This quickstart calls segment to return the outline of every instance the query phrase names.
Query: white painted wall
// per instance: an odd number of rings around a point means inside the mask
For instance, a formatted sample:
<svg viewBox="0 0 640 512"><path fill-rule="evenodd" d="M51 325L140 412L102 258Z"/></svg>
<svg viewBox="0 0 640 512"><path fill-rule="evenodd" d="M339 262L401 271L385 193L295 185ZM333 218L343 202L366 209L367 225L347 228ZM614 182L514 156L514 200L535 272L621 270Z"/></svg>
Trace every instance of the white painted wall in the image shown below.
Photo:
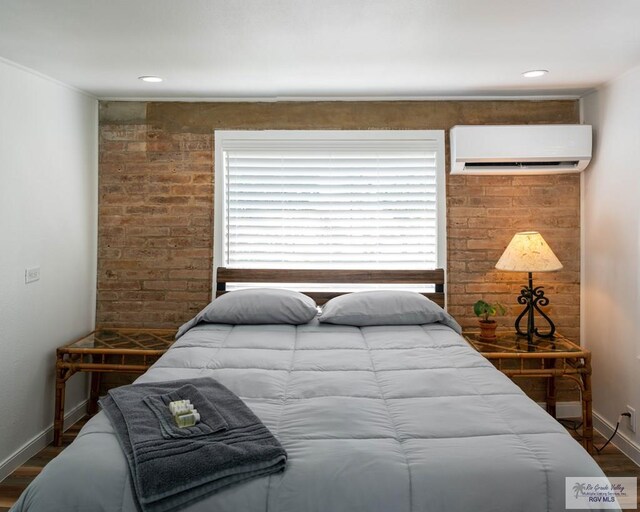
<svg viewBox="0 0 640 512"><path fill-rule="evenodd" d="M55 348L92 329L95 319L97 226L97 100L49 79L0 60L0 412L0 477L18 461L14 456L31 443L46 440L43 434L53 423ZM86 399L86 378L76 375L69 383L67 391L67 411ZM25 267L41 266L41 280L27 285L24 278Z"/></svg>
<svg viewBox="0 0 640 512"><path fill-rule="evenodd" d="M593 383L596 426L607 431L606 424L614 425L628 403L640 414L640 94L640 67L626 74L583 99L584 122L595 126L595 151L591 166L585 171L584 238L584 327L586 346L593 351ZM632 433L622 422L620 442L640 464L640 432Z"/></svg>

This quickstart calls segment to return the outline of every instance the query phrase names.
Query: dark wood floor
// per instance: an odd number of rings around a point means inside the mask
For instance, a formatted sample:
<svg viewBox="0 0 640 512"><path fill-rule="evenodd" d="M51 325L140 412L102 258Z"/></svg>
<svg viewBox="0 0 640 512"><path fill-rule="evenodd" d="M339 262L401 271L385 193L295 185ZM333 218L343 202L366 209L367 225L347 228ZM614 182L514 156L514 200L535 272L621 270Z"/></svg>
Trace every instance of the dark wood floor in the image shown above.
<svg viewBox="0 0 640 512"><path fill-rule="evenodd" d="M28 461L0 483L0 512L7 512L11 506L30 482L37 476L44 466L74 440L79 431L89 418L87 416L72 426L63 436L63 446L57 448L50 445ZM610 443L599 456L594 454L594 458L608 477L627 476L636 477L640 480L640 467L623 454ZM606 440L596 432L595 443L597 447L602 446ZM639 506L636 510L640 509L640 495L639 498Z"/></svg>

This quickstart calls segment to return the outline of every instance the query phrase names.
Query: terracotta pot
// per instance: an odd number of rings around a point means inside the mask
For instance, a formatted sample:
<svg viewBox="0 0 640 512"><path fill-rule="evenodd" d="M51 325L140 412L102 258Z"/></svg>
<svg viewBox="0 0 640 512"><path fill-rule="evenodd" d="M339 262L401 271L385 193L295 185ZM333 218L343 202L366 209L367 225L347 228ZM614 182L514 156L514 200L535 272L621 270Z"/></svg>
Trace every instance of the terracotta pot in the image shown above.
<svg viewBox="0 0 640 512"><path fill-rule="evenodd" d="M489 341L496 341L496 334L497 322L494 320L489 320L487 321L483 320L479 320L480 330L481 328L480 337L481 339Z"/></svg>

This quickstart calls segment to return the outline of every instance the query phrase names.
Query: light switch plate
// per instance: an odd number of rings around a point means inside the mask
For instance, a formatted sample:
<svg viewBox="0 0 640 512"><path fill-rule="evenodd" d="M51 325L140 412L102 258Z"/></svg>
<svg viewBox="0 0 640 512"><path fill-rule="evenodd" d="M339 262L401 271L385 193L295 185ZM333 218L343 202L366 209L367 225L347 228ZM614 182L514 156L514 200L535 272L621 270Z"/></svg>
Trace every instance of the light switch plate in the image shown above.
<svg viewBox="0 0 640 512"><path fill-rule="evenodd" d="M33 267L25 269L25 284L31 283L39 280L40 278L40 268L39 266L37 267Z"/></svg>

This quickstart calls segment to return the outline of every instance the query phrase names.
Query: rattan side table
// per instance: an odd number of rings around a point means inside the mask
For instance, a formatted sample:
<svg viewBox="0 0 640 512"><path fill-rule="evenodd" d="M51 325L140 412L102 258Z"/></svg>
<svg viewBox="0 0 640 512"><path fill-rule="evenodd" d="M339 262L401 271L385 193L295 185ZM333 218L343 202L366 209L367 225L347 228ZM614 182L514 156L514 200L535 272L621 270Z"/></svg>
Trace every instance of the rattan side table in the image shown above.
<svg viewBox="0 0 640 512"><path fill-rule="evenodd" d="M487 341L480 337L479 331L464 331L463 335L469 344L495 365L497 369L511 378L528 377L547 379L546 398L547 412L556 418L556 378L567 378L576 382L581 393L582 409L582 440L584 448L591 454L593 450L592 396L591 381L591 352L557 333L553 339L536 338L534 350L529 350L526 337L518 335L514 332L498 332L496 341Z"/></svg>
<svg viewBox="0 0 640 512"><path fill-rule="evenodd" d="M96 412L101 374L110 372L131 373L144 373L174 342L175 330L164 329L100 328L56 350L56 387L54 421L54 446L61 446L64 420L65 389L67 380L77 372L91 372L91 390L88 412Z"/></svg>

